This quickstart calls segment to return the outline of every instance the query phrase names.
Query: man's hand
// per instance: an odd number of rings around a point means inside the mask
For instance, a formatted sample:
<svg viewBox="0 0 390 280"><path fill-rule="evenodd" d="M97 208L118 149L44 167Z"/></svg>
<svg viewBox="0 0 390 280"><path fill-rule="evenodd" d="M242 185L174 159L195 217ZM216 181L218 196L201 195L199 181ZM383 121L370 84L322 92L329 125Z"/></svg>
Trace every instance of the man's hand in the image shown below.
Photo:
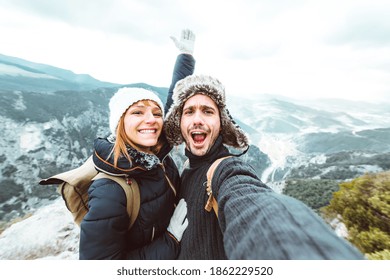
<svg viewBox="0 0 390 280"><path fill-rule="evenodd" d="M170 37L173 41L178 49L179 49L181 53L186 53L188 54L193 55L195 42L195 35L192 31L188 29L184 29L183 31L182 29L180 40L173 36L170 36Z"/></svg>

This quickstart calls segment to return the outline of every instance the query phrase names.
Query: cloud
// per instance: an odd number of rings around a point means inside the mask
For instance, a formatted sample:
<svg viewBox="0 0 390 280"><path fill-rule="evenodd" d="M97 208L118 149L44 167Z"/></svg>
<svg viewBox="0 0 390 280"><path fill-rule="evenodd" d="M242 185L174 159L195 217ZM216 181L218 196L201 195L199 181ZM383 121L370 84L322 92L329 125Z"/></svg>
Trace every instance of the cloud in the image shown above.
<svg viewBox="0 0 390 280"><path fill-rule="evenodd" d="M83 28L98 32L128 36L134 39L139 40L161 43L171 31L178 29L179 22L186 21L183 15L175 9L171 8L170 2L175 5L176 1L167 1L168 2L134 0L130 1L120 0L108 0L86 1L71 0L63 1L52 1L48 0L38 1L16 0L14 1L0 1L0 3L4 2L8 8L21 11L40 18L52 21L60 21L76 28Z"/></svg>
<svg viewBox="0 0 390 280"><path fill-rule="evenodd" d="M196 72L214 75L226 83L227 91L236 94L251 94L274 93L284 95L310 97L347 95L351 98L366 98L368 91L372 95L384 96L390 92L389 62L390 58L390 24L387 16L390 12L390 5L384 0L329 0L325 1L291 0L274 1L268 0L195 0L191 1L171 0L164 1L144 0L106 0L86 1L72 0L62 1L0 0L0 53L18 57L71 70L77 73L87 73L100 80L119 83L145 82L160 86L167 86L170 80L171 70L177 53L169 39L170 34L179 36L181 28L192 28L197 36L195 51L197 62Z"/></svg>
<svg viewBox="0 0 390 280"><path fill-rule="evenodd" d="M362 3L358 1L359 5L353 6L346 14L343 23L339 26L339 30L330 36L328 42L333 44L348 45L357 48L366 48L385 47L390 45L390 22L389 17L390 11L390 7L387 3L380 1L374 1L369 6L367 2Z"/></svg>

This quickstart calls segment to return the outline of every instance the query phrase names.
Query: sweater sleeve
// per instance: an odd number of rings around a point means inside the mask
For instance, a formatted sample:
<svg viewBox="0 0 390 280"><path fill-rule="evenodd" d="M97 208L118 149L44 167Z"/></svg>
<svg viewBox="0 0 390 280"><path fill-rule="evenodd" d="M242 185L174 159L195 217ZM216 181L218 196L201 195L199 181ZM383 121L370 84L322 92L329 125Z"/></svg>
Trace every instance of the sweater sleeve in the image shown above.
<svg viewBox="0 0 390 280"><path fill-rule="evenodd" d="M129 225L129 218L126 207L126 196L123 189L114 182L106 179L99 179L92 184L89 190L89 211L85 216L81 224L79 258L88 260L103 259L172 259L176 258L179 248L177 242L166 233L144 247L131 251L126 251L128 225Z"/></svg>
<svg viewBox="0 0 390 280"><path fill-rule="evenodd" d="M229 259L334 259L364 259L363 255L347 241L337 236L331 228L313 211L303 203L293 198L273 191L260 181L251 167L236 158L226 160L218 167L213 178L213 193L217 193L217 199L219 207L219 223L224 236L224 248Z"/></svg>
<svg viewBox="0 0 390 280"><path fill-rule="evenodd" d="M168 114L167 113L173 102L173 101L172 97L174 88L177 82L182 79L194 73L195 65L195 60L192 55L188 54L181 54L177 56L177 57L172 76L172 79L170 87L169 87L167 99L165 107L165 114Z"/></svg>

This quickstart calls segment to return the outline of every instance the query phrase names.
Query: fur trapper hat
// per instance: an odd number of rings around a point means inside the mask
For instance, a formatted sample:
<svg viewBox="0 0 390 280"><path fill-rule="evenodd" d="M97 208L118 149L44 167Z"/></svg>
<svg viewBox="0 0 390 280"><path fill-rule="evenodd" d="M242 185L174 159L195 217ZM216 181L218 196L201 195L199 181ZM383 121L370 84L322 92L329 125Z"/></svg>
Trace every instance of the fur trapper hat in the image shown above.
<svg viewBox="0 0 390 280"><path fill-rule="evenodd" d="M156 102L164 115L164 107L162 102L158 96L153 92L149 90L142 88L131 88L125 87L119 89L112 97L109 102L109 111L110 109L109 123L110 129L112 134L116 135L117 126L121 117L126 111L130 106L139 101L144 100L150 100Z"/></svg>
<svg viewBox="0 0 390 280"><path fill-rule="evenodd" d="M239 126L235 122L226 108L226 104L225 89L222 83L218 80L210 76L204 75L191 75L177 82L173 91L173 103L167 115L164 125L166 136L169 143L174 146L179 145L184 141L180 129L180 125L183 108L186 101L193 96L199 93L206 95L214 101L219 109L221 121L221 135L223 139L223 143L238 149L247 149L249 145L249 141L247 136Z"/></svg>

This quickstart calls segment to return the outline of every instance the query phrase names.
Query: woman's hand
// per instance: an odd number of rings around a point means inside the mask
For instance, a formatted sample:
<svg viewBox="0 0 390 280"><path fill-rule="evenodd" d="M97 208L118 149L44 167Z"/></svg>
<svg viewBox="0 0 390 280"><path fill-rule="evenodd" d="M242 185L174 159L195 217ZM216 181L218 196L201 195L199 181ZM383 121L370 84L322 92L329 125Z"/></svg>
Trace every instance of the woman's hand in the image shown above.
<svg viewBox="0 0 390 280"><path fill-rule="evenodd" d="M176 207L174 212L171 218L170 223L167 229L168 232L172 235L180 242L183 234L188 225L188 219L186 218L187 212L187 205L184 199L181 199Z"/></svg>

